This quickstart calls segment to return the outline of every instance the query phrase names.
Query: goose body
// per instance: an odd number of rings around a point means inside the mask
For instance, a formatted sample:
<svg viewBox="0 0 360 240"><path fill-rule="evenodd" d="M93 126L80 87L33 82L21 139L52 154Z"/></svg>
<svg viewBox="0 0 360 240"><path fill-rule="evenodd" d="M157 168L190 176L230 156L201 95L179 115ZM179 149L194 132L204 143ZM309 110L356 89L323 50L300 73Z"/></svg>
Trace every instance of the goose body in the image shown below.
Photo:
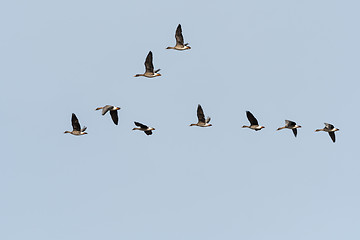
<svg viewBox="0 0 360 240"><path fill-rule="evenodd" d="M257 119L254 116L250 111L246 111L246 114L248 119L250 123L250 125L248 126L245 125L241 127L244 128L249 128L254 130L257 131L262 130L260 129L265 128L264 126L260 126L258 123Z"/></svg>
<svg viewBox="0 0 360 240"><path fill-rule="evenodd" d="M179 50L179 51L191 49L191 47L187 45L189 44L187 43L184 44L184 37L183 39L181 24L179 24L177 28L175 33L176 45L173 47L168 47L165 49L170 49Z"/></svg>
<svg viewBox="0 0 360 240"><path fill-rule="evenodd" d="M98 110L102 109L102 115L105 115L109 110L110 112L110 114L113 121L115 125L118 125L118 111L120 108L121 107L116 107L111 105L107 105L103 107L99 107L94 110Z"/></svg>
<svg viewBox="0 0 360 240"><path fill-rule="evenodd" d="M301 128L301 126L297 125L294 121L286 120L285 121L285 126L283 127L278 128L277 130L281 130L286 128L288 129L292 129L293 133L296 138L297 134L297 128Z"/></svg>
<svg viewBox="0 0 360 240"><path fill-rule="evenodd" d="M154 71L153 60L153 55L151 51L150 50L147 56L144 65L145 63L145 73L143 74L136 74L134 77L144 76L145 77L151 78L159 76L161 76L160 72L159 74L160 69L158 69Z"/></svg>
<svg viewBox="0 0 360 240"><path fill-rule="evenodd" d="M138 130L142 131L147 135L152 135L152 131L156 129L154 128L152 128L147 126L143 124L138 122L134 122L135 125L139 127L138 128L134 128L131 130Z"/></svg>
<svg viewBox="0 0 360 240"><path fill-rule="evenodd" d="M202 108L200 104L198 104L197 113L198 122L196 124L194 123L195 124L190 124L190 126L208 127L212 126L213 125L209 123L211 119L212 118L208 117L205 120L205 116Z"/></svg>
<svg viewBox="0 0 360 240"><path fill-rule="evenodd" d="M326 126L322 129L316 129L315 132L321 131L328 132L330 137L335 144L336 139L335 136L335 132L338 131L339 131L339 129L334 127L333 125L328 123L324 123L325 125Z"/></svg>
<svg viewBox="0 0 360 240"><path fill-rule="evenodd" d="M73 130L71 131L66 131L63 133L69 133L73 135L79 136L81 135L88 134L84 131L88 128L84 126L85 127L81 129L78 119L74 113L72 113L72 117L71 119Z"/></svg>

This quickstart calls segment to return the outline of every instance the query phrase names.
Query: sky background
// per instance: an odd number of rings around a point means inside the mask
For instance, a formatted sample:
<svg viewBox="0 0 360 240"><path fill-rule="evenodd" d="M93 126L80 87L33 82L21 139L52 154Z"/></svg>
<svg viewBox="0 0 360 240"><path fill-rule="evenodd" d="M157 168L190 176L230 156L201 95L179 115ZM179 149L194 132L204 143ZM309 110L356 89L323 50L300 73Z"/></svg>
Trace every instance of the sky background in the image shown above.
<svg viewBox="0 0 360 240"><path fill-rule="evenodd" d="M360 3L353 1L187 1L176 2L166 1L17 1L3 1L0 5L0 98L2 110L0 121L1 136L0 185L0 240L95 240L99 239L210 240L224 239L271 240L360 239L359 145L358 131L352 127L359 121L359 41ZM133 78L134 74L144 72L144 61L149 50L153 51L155 68L161 68L161 78ZM179 22L182 26L185 42L189 42L192 50L182 52L164 49L175 44L174 33ZM62 133L71 129L71 113L76 113L81 125L88 127L88 135L78 137ZM103 116L95 108L108 104L119 106L119 126L114 126L109 115ZM206 115L212 117L211 128L188 127L197 121L196 112L197 104L201 104ZM266 128L258 132L240 128L247 122L245 110L250 110ZM326 132L314 133L315 129L324 127L323 122L331 123L341 130L336 133L337 143L333 143ZM286 119L292 120L303 126L295 138L290 130L275 131ZM151 137L133 130L133 121L139 121L156 129Z"/></svg>

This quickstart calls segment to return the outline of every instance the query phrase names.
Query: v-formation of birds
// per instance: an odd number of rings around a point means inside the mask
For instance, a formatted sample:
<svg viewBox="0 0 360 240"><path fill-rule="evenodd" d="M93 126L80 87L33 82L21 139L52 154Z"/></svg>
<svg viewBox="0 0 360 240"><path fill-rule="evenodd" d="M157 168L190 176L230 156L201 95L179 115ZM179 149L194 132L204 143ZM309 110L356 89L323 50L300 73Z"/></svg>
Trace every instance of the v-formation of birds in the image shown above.
<svg viewBox="0 0 360 240"><path fill-rule="evenodd" d="M145 61L145 72L142 74L137 74L133 77L138 77L142 76L150 78L161 76L160 72L159 74L160 68L154 71L153 60L153 55L150 50ZM191 49L188 43L184 43L184 38L183 38L181 25L179 24L177 28L175 33L176 45L173 47L168 47L165 49L172 49L182 51ZM211 119L210 117L205 118L203 110L199 103L197 110L197 114L198 122L190 125L190 126L209 127L213 125L209 123ZM95 110L102 110L102 115L104 115L108 112L110 112L110 115L115 125L118 125L118 111L121 108L110 105L105 106L96 108ZM79 122L74 112L71 119L73 131L66 131L63 133L69 133L77 136L87 134L85 131L88 127L84 127L81 129ZM245 125L241 128L248 128L253 130L258 131L266 127L259 125L258 121L250 111L246 111L246 115L250 123L249 127ZM321 129L317 129L316 132L320 131L324 131L329 133L330 138L335 144L335 132L339 130L329 123L325 123L325 127ZM295 137L297 136L297 128L302 128L293 121L285 120L285 126L279 128L276 130L287 129L291 129ZM152 131L155 129L138 122L133 123L138 127L132 130L138 130L143 131L147 135L152 135Z"/></svg>

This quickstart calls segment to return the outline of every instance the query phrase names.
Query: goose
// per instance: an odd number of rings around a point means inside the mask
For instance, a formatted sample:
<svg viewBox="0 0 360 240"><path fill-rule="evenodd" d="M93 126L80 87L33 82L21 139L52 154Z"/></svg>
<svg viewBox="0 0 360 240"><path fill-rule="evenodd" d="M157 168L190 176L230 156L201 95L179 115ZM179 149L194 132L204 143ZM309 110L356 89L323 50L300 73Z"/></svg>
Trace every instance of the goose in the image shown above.
<svg viewBox="0 0 360 240"><path fill-rule="evenodd" d="M105 115L109 110L110 112L110 114L113 121L115 125L118 125L118 111L116 111L120 109L120 107L116 107L111 105L106 105L103 107L99 107L94 110L98 110L102 109L102 115Z"/></svg>
<svg viewBox="0 0 360 240"><path fill-rule="evenodd" d="M152 135L152 130L155 130L155 128L151 128L143 124L138 122L134 122L135 125L139 127L140 128L134 128L131 130L136 130L145 131L143 132L147 135Z"/></svg>
<svg viewBox="0 0 360 240"><path fill-rule="evenodd" d="M153 56L151 51L150 50L147 56L144 65L145 63L145 73L143 74L136 74L134 77L144 76L145 77L151 78L159 76L161 76L161 74L157 73L161 70L159 69L158 68L155 72L154 70L153 61Z"/></svg>
<svg viewBox="0 0 360 240"><path fill-rule="evenodd" d="M74 113L72 113L72 117L71 119L73 130L74 131L66 131L63 133L70 133L70 134L78 136L81 135L88 134L84 131L88 128L84 126L82 129L81 129L78 119Z"/></svg>
<svg viewBox="0 0 360 240"><path fill-rule="evenodd" d="M165 49L173 49L183 51L181 50L186 50L191 49L191 47L187 45L189 44L187 43L184 44L184 37L183 39L181 24L179 24L176 30L175 35L176 41L176 45L173 47L168 47Z"/></svg>
<svg viewBox="0 0 360 240"><path fill-rule="evenodd" d="M286 128L288 129L292 129L293 132L295 137L297 136L297 128L301 128L301 126L297 125L294 121L286 120L285 121L285 126L283 127L278 128L277 130L281 130Z"/></svg>
<svg viewBox="0 0 360 240"><path fill-rule="evenodd" d="M339 129L334 127L333 125L328 123L324 123L325 125L326 126L322 129L316 129L315 132L322 131L328 132L330 137L335 144L336 139L335 138L335 132L338 131L339 131Z"/></svg>
<svg viewBox="0 0 360 240"><path fill-rule="evenodd" d="M242 128L249 128L254 130L257 131L261 130L261 129L266 127L262 126L259 125L257 120L250 111L246 111L246 114L248 119L250 123L250 126L245 126L247 125L242 126Z"/></svg>
<svg viewBox="0 0 360 240"><path fill-rule="evenodd" d="M212 126L212 124L209 124L209 123L211 119L210 117L207 117L207 119L205 119L205 116L202 108L200 104L198 104L197 112L198 122L199 123L194 124L190 124L190 126L208 127Z"/></svg>

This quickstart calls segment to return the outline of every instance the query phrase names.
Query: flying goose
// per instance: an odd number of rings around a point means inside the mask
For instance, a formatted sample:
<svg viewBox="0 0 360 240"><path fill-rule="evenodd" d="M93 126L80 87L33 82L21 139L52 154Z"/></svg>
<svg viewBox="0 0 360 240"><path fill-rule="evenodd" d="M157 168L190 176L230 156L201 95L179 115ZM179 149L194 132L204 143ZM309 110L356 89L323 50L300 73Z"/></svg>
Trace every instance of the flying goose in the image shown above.
<svg viewBox="0 0 360 240"><path fill-rule="evenodd" d="M145 63L145 73L143 74L136 74L134 77L144 76L150 78L157 77L162 75L158 73L156 73L160 71L160 69L158 69L154 72L153 60L153 56L151 51L150 50L147 56L144 65Z"/></svg>
<svg viewBox="0 0 360 240"><path fill-rule="evenodd" d="M73 130L74 131L66 131L63 133L69 133L73 135L77 135L77 136L86 134L88 134L84 131L88 128L84 126L84 127L85 128L81 129L78 119L74 113L72 113L72 117L71 119Z"/></svg>
<svg viewBox="0 0 360 240"><path fill-rule="evenodd" d="M184 50L191 49L191 47L187 45L189 44L187 43L184 44L184 37L183 39L181 24L179 24L176 30L175 36L176 40L176 45L173 47L168 47L165 49L170 49L181 50L179 51Z"/></svg>
<svg viewBox="0 0 360 240"><path fill-rule="evenodd" d="M155 128L151 128L145 125L138 122L134 122L135 125L139 127L140 128L134 128L131 130L137 130L144 131L146 135L152 135L152 130L155 130Z"/></svg>
<svg viewBox="0 0 360 240"><path fill-rule="evenodd" d="M209 123L211 119L210 117L207 117L207 119L205 119L205 116L202 108L200 104L198 104L197 112L198 122L199 123L194 124L190 124L190 126L208 127L212 126L212 124L209 124Z"/></svg>
<svg viewBox="0 0 360 240"><path fill-rule="evenodd" d="M250 126L242 126L242 128L248 128L252 129L256 131L261 130L261 129L266 127L262 126L259 125L257 120L250 111L246 111L246 114L248 119L250 123Z"/></svg>
<svg viewBox="0 0 360 240"><path fill-rule="evenodd" d="M278 128L277 130L281 130L286 128L288 129L292 129L293 132L295 137L297 136L297 128L301 128L301 126L297 125L294 121L286 120L285 121L285 126L283 127Z"/></svg>
<svg viewBox="0 0 360 240"><path fill-rule="evenodd" d="M115 125L118 125L118 111L116 111L120 109L120 107L116 107L111 105L107 105L103 107L99 107L94 110L98 110L102 109L102 115L105 115L109 110L110 112L110 114L113 121Z"/></svg>
<svg viewBox="0 0 360 240"><path fill-rule="evenodd" d="M330 137L335 144L335 132L340 130L336 128L331 124L327 123L323 123L325 124L325 127L322 129L316 129L315 132L322 131L328 132Z"/></svg>

